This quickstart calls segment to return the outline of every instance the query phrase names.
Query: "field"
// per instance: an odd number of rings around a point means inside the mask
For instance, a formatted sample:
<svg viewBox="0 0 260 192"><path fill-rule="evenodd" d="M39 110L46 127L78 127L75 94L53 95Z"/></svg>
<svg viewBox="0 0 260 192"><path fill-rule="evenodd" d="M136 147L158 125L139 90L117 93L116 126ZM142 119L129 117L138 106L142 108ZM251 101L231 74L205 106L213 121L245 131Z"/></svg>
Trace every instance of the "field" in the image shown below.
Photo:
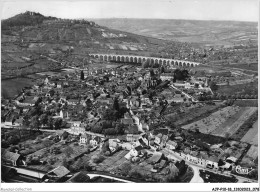
<svg viewBox="0 0 260 192"><path fill-rule="evenodd" d="M258 82L256 81L254 82L244 84L232 85L227 85L219 86L217 91L215 91L219 94L228 95L240 94L241 95L258 95Z"/></svg>
<svg viewBox="0 0 260 192"><path fill-rule="evenodd" d="M52 145L51 148L53 147L57 147L60 151L60 153L55 154L50 152L50 147L47 148L42 150L36 151L36 152L29 155L33 156L37 156L43 161L47 161L47 162L51 160L51 165L55 167L56 167L62 164L63 160L67 160L70 158L74 158L81 154L85 153L87 149L88 148L81 146L77 145L73 145L76 143L66 144L61 143L63 142L59 142ZM70 147L72 150L69 156L67 152L63 152L66 151L67 147Z"/></svg>
<svg viewBox="0 0 260 192"><path fill-rule="evenodd" d="M239 68L240 69L251 70L257 72L258 70L258 64L257 63L255 64L249 64L251 65L243 64L234 64L230 65L230 67Z"/></svg>
<svg viewBox="0 0 260 192"><path fill-rule="evenodd" d="M205 118L182 127L184 129L194 130L197 129L202 133L216 135L214 136L226 137L226 133L228 133L228 136L232 136L236 134L238 132L240 128L252 115L256 113L257 109L256 107L244 107L232 106L228 106L212 114Z"/></svg>
<svg viewBox="0 0 260 192"><path fill-rule="evenodd" d="M1 94L2 98L8 99L6 98L12 98L19 93L22 88L26 86L31 86L35 84L31 79L23 78L15 78L17 79L12 79L2 80L1 83Z"/></svg>
<svg viewBox="0 0 260 192"><path fill-rule="evenodd" d="M241 108L239 112L238 112L234 115L230 117L222 124L216 129L211 133L214 135L220 136L224 137L226 132L227 132L231 135L233 135L241 126L255 111L256 113L257 108L253 107L248 107L246 108Z"/></svg>
<svg viewBox="0 0 260 192"><path fill-rule="evenodd" d="M131 32L142 35L154 37L162 39L172 40L176 40L181 42L198 43L206 45L230 45L234 43L243 38L257 39L257 34L252 34L249 32L257 32L257 23L242 22L230 21L205 21L183 20L161 19L100 19L96 19L94 20L97 24L119 30Z"/></svg>
<svg viewBox="0 0 260 192"><path fill-rule="evenodd" d="M253 145L258 145L258 120L252 125L254 126L250 129L249 130L244 136L241 140L242 142L246 142Z"/></svg>
<svg viewBox="0 0 260 192"><path fill-rule="evenodd" d="M234 106L235 105L242 107L258 107L258 100L254 99L256 100L237 100L234 102Z"/></svg>
<svg viewBox="0 0 260 192"><path fill-rule="evenodd" d="M239 107L232 107L228 106L213 113L209 116L205 118L182 127L184 129L190 129L192 130L198 128L201 133L206 133L208 134L212 132L217 128L229 118L235 114L240 110Z"/></svg>
<svg viewBox="0 0 260 192"><path fill-rule="evenodd" d="M251 167L256 168L257 164L258 154L258 146L256 146L252 145L245 156L243 158L240 164L242 165L240 166Z"/></svg>
<svg viewBox="0 0 260 192"><path fill-rule="evenodd" d="M177 112L166 115L165 116L167 120L174 122L175 125L178 126L190 123L197 120L201 119L207 116L208 116L208 114L213 112L217 110L223 106L220 104L213 105L201 104L197 104L197 105L193 107L186 110L184 109L186 111L179 110L181 111L175 111ZM166 110L167 112L167 109Z"/></svg>

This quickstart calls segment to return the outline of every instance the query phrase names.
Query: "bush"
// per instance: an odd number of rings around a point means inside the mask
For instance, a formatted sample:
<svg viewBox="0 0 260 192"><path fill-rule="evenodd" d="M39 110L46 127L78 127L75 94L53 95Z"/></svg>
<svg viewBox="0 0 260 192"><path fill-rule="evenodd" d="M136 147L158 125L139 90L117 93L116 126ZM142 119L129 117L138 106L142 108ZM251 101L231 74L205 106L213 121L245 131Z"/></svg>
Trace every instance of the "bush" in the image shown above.
<svg viewBox="0 0 260 192"><path fill-rule="evenodd" d="M131 170L129 173L129 176L133 178L142 178L143 176L139 171L134 169L135 170Z"/></svg>
<svg viewBox="0 0 260 192"><path fill-rule="evenodd" d="M96 155L95 157L94 155L92 159L94 163L98 164L104 161L105 159L105 157L101 155Z"/></svg>
<svg viewBox="0 0 260 192"><path fill-rule="evenodd" d="M132 169L131 163L128 162L124 162L126 163L123 163L120 167L122 175L127 176Z"/></svg>

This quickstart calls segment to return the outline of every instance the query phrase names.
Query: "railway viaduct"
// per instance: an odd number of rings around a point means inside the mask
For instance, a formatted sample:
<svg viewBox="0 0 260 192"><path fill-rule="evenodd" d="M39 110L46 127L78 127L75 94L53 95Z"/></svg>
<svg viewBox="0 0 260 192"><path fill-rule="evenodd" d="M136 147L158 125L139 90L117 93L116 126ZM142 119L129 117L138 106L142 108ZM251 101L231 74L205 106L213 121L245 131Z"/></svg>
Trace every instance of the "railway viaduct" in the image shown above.
<svg viewBox="0 0 260 192"><path fill-rule="evenodd" d="M102 61L114 61L121 62L138 63L142 63L148 60L150 64L157 64L169 67L195 67L199 65L200 65L200 63L183 60L179 60L163 58L149 57L139 56L129 55L125 55L107 54L88 54L91 56L99 59Z"/></svg>

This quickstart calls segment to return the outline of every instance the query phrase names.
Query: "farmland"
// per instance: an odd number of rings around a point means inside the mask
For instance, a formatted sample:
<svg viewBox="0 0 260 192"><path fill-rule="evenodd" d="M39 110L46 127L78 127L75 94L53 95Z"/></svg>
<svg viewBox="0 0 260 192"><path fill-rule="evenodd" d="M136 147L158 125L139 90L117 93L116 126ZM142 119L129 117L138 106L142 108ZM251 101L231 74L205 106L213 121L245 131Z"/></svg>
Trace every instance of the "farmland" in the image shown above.
<svg viewBox="0 0 260 192"><path fill-rule="evenodd" d="M252 167L257 168L258 151L258 146L256 146L252 145L246 154L243 158L240 164L243 166L248 167Z"/></svg>
<svg viewBox="0 0 260 192"><path fill-rule="evenodd" d="M244 136L241 140L242 142L246 142L253 145L258 145L258 120L252 125L254 126L250 129L249 130Z"/></svg>
<svg viewBox="0 0 260 192"><path fill-rule="evenodd" d="M249 118L254 114L256 113L257 109L256 107L244 107L232 106L228 106L212 114L205 118L182 127L184 129L194 130L197 129L202 133L216 135L214 136L226 137L227 135L230 136L236 135L240 128L244 123Z"/></svg>
<svg viewBox="0 0 260 192"><path fill-rule="evenodd" d="M208 116L208 114L214 112L220 108L223 107L221 103L220 105L219 103L215 105L200 104L196 104L196 106L188 109L189 108L177 110L175 113L172 113L165 115L166 119L168 119L173 122L174 122L174 124L178 126L181 125L187 124L196 120L204 118L206 116Z"/></svg>
<svg viewBox="0 0 260 192"><path fill-rule="evenodd" d="M257 95L258 93L258 82L256 81L254 82L242 84L232 85L227 85L219 86L218 90L216 91L218 94L231 95L237 94L242 95Z"/></svg>
<svg viewBox="0 0 260 192"><path fill-rule="evenodd" d="M184 126L181 128L188 129L194 129L198 128L200 132L205 133L210 133L212 132L228 119L230 117L235 114L239 111L239 107L232 107L228 106L213 113L209 116L205 118L190 124Z"/></svg>
<svg viewBox="0 0 260 192"><path fill-rule="evenodd" d="M31 86L35 84L31 79L25 78L14 78L16 79L12 79L2 80L1 85L1 96L4 98L12 98L19 93L22 88L26 86Z"/></svg>
<svg viewBox="0 0 260 192"><path fill-rule="evenodd" d="M256 99L254 100L237 100L233 103L236 105L242 107L258 107L258 100Z"/></svg>

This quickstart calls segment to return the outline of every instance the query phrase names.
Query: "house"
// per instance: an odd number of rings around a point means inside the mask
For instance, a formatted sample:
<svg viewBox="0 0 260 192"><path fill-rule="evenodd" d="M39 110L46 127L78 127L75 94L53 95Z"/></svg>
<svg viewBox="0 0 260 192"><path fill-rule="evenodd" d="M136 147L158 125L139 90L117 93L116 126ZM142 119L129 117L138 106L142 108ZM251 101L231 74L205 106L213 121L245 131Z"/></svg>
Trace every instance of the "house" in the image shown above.
<svg viewBox="0 0 260 192"><path fill-rule="evenodd" d="M152 154L154 155L150 158L148 159L150 160L148 160L150 164L154 164L159 163L163 156L163 154L159 152L156 152Z"/></svg>
<svg viewBox="0 0 260 192"><path fill-rule="evenodd" d="M70 173L70 171L66 168L63 166L60 166L56 167L56 168L52 170L47 173L47 176L51 178L55 178L60 179L64 177Z"/></svg>
<svg viewBox="0 0 260 192"><path fill-rule="evenodd" d="M60 89L62 88L62 83L57 83L57 88Z"/></svg>
<svg viewBox="0 0 260 192"><path fill-rule="evenodd" d="M23 124L23 118L18 118L20 119L16 119L14 122L14 126L22 126Z"/></svg>
<svg viewBox="0 0 260 192"><path fill-rule="evenodd" d="M121 123L125 124L126 125L133 125L134 123L133 119L132 118L124 119L126 118L122 119L121 118Z"/></svg>
<svg viewBox="0 0 260 192"><path fill-rule="evenodd" d="M70 134L75 135L84 134L85 132L85 128L83 127L79 127L77 126L73 127L75 126L71 127L68 131Z"/></svg>
<svg viewBox="0 0 260 192"><path fill-rule="evenodd" d="M81 121L72 121L68 123L71 123L71 126L74 127L80 127L81 123Z"/></svg>
<svg viewBox="0 0 260 192"><path fill-rule="evenodd" d="M176 142L169 140L166 142L166 148L170 150L175 150L177 148L178 144Z"/></svg>
<svg viewBox="0 0 260 192"><path fill-rule="evenodd" d="M138 134L138 126L136 125L130 125L127 130L128 132L128 134Z"/></svg>
<svg viewBox="0 0 260 192"><path fill-rule="evenodd" d="M77 99L69 99L67 100L68 104L69 105L77 105L78 101Z"/></svg>
<svg viewBox="0 0 260 192"><path fill-rule="evenodd" d="M90 137L92 136L86 134L82 134L80 137L79 145L80 144L86 144L90 141Z"/></svg>
<svg viewBox="0 0 260 192"><path fill-rule="evenodd" d="M3 162L3 164L9 165L13 166L26 165L25 161L23 161L23 157L19 154L7 151L6 149L1 149L1 158Z"/></svg>
<svg viewBox="0 0 260 192"><path fill-rule="evenodd" d="M96 146L101 142L101 138L97 136L94 136L93 134L91 141L90 139L90 143L92 146Z"/></svg>
<svg viewBox="0 0 260 192"><path fill-rule="evenodd" d="M67 131L59 130L57 130L56 133L58 135L59 139L63 140L67 139L67 138L69 134Z"/></svg>
<svg viewBox="0 0 260 192"><path fill-rule="evenodd" d="M233 164L231 163L236 163L237 162L237 158L236 158L232 156L231 156L227 158L226 161L227 162Z"/></svg>
<svg viewBox="0 0 260 192"><path fill-rule="evenodd" d="M139 145L140 146L137 146L133 148L129 151L130 152L126 154L125 157L125 158L129 160L133 158L134 157L142 156L144 155L143 151L142 153L143 147Z"/></svg>
<svg viewBox="0 0 260 192"><path fill-rule="evenodd" d="M5 122L5 126L13 126L13 123L14 121L12 117L8 117L10 118L6 118Z"/></svg>
<svg viewBox="0 0 260 192"><path fill-rule="evenodd" d="M127 134L126 136L126 140L129 142L133 142L138 140L140 136L137 134Z"/></svg>

